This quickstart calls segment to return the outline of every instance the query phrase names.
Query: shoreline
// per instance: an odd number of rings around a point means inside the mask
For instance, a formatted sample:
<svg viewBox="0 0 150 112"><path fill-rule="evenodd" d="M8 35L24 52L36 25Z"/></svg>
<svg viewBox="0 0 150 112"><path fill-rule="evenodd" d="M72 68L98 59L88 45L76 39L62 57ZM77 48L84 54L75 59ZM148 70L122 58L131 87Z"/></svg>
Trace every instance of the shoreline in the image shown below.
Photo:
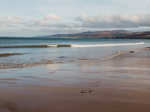
<svg viewBox="0 0 150 112"><path fill-rule="evenodd" d="M0 111L5 112L5 111L16 112L86 112L84 111L93 112L144 112L150 112L150 87L150 75L149 77L150 72L149 68L150 64L150 52L147 47L146 50L138 50L133 53L128 52L117 55L117 53L114 57L107 60L99 61L84 61L84 63L62 63L50 64L39 66L30 67L24 68L0 69L0 86L1 90L0 95Z"/></svg>
<svg viewBox="0 0 150 112"><path fill-rule="evenodd" d="M99 61L108 60L123 53L129 53L134 52L132 53L137 52L143 50L149 50L150 48L148 47L144 48L134 49L131 50L125 51L119 51L112 55L102 59L85 59L71 60L66 60L66 62L63 61L59 59L55 60L49 60L42 62L31 63L23 64L14 64L13 67L11 63L11 65L0 65L0 69L5 69L20 68L25 68L29 67L42 66L49 64L53 64L66 63L66 64L73 63L82 63L84 61ZM15 55L24 55L21 53L2 53L4 54L0 54L0 57L5 57Z"/></svg>

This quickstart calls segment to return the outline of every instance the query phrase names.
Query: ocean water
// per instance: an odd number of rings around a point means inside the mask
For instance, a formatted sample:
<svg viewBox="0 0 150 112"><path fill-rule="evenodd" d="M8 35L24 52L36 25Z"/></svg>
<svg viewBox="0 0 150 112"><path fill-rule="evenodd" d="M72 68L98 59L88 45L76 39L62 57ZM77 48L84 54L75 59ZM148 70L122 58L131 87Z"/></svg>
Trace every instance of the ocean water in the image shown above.
<svg viewBox="0 0 150 112"><path fill-rule="evenodd" d="M127 51L141 48L150 47L150 40L136 39L71 39L65 38L66 39L49 38L23 38L19 37L21 38L0 38L0 68L1 68L24 67L37 65L44 64L60 63L81 62L88 60L98 60L105 59L112 56L113 55L119 51Z"/></svg>

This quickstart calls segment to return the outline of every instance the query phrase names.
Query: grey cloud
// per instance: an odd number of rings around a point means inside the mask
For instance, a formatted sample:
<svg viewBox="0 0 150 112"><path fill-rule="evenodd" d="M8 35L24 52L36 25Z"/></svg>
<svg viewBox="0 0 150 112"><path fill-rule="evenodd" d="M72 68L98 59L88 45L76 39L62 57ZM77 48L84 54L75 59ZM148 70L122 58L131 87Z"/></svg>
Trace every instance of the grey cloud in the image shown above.
<svg viewBox="0 0 150 112"><path fill-rule="evenodd" d="M45 14L44 20L48 20L57 21L61 21L61 19L58 15L50 13L46 15Z"/></svg>
<svg viewBox="0 0 150 112"><path fill-rule="evenodd" d="M80 15L80 16L76 18L76 20L82 22L82 26L84 27L99 28L134 28L139 27L150 26L150 14L119 14L121 15L117 14L102 14L98 16L90 16L83 14Z"/></svg>
<svg viewBox="0 0 150 112"><path fill-rule="evenodd" d="M36 21L32 20L31 23L26 24L31 27L45 27L49 28L47 27L51 28L49 27L63 28L73 28L82 26L82 24L80 23L50 23L47 21L40 20Z"/></svg>
<svg viewBox="0 0 150 112"><path fill-rule="evenodd" d="M3 17L0 17L0 27L7 28L12 28L17 27L22 24L24 24L24 21L21 19L17 17L13 16L7 16Z"/></svg>
<svg viewBox="0 0 150 112"><path fill-rule="evenodd" d="M37 33L41 33L43 35L59 34L72 33L76 33L86 31L88 31L82 28L58 28L54 27L46 28L48 27L44 28L43 27L41 28L42 27L37 28L33 27L35 28L31 27L33 28L29 27L31 28L27 28L23 30L31 32L32 30L32 34L33 33L37 32L36 33L35 37L37 34Z"/></svg>
<svg viewBox="0 0 150 112"><path fill-rule="evenodd" d="M31 20L33 21L28 21L28 23L24 25L24 26L23 30L28 32L33 31L31 32L36 32L42 34L42 33L46 35L47 34L66 33L75 33L87 31L94 31L113 30L122 29L126 30L131 29L131 31L138 30L142 29L142 27L150 27L150 14L112 14L101 14L97 16L90 16L83 14L82 13L79 17L75 18L76 22L75 21L69 22L51 22L46 20L45 17L41 19L35 20L37 19Z"/></svg>
<svg viewBox="0 0 150 112"><path fill-rule="evenodd" d="M35 27L52 28L50 27L61 28L78 28L82 27L87 28L131 28L146 27L144 26L150 27L150 13L145 14L141 13L137 14L101 14L97 16L91 16L83 14L82 14L78 17L74 18L79 22L74 22L74 21L69 23L57 22L51 22L47 20L49 19L60 20L59 16L57 19L57 15L54 14L54 17L53 14L47 14L44 18L36 20L35 19L30 22L29 22L28 26ZM52 18L50 17L52 16Z"/></svg>
<svg viewBox="0 0 150 112"><path fill-rule="evenodd" d="M0 24L0 27L13 27L13 25L7 24Z"/></svg>
<svg viewBox="0 0 150 112"><path fill-rule="evenodd" d="M50 24L49 20L52 21L61 21L62 20L58 15L50 13L47 14L43 17L45 18L39 19L35 19L31 20L32 23L36 25L41 25L41 26L45 25L49 25Z"/></svg>
<svg viewBox="0 0 150 112"><path fill-rule="evenodd" d="M19 18L14 16L7 16L5 17L0 17L0 22L1 24L10 23L16 24L24 22Z"/></svg>
<svg viewBox="0 0 150 112"><path fill-rule="evenodd" d="M26 20L26 21L14 16L0 17L0 27L3 27L3 30L8 31L18 32L18 31L26 33L26 32L30 32L31 35L36 35L41 34L39 35L62 33L75 33L87 31L94 31L113 30L121 29L133 31L135 30L138 31L142 30L146 30L150 28L150 13L144 14L140 13L138 14L101 14L97 16L91 16L83 14L82 14L78 17L75 18L76 21L68 22L60 21L60 19L54 16L54 18L51 18L51 16L45 16L41 19ZM55 21L49 21L52 19L57 20ZM5 30L8 29L10 30Z"/></svg>

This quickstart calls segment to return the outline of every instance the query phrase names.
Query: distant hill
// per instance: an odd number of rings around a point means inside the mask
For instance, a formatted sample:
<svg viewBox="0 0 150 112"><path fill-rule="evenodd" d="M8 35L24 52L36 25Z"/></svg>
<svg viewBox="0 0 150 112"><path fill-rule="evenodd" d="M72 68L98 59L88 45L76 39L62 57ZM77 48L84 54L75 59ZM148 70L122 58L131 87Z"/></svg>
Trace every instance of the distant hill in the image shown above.
<svg viewBox="0 0 150 112"><path fill-rule="evenodd" d="M40 36L38 37L51 38L94 38L109 39L150 39L150 31L144 32L133 32L122 30L115 30L113 31L97 31L93 32L89 31L90 32L85 32L73 34L59 34L44 36Z"/></svg>

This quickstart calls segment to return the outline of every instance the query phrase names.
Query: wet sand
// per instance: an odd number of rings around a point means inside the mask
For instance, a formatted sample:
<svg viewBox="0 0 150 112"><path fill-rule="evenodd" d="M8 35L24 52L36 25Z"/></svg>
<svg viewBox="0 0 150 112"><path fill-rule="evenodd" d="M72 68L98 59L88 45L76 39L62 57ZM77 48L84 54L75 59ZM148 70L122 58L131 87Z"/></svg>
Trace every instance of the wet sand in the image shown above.
<svg viewBox="0 0 150 112"><path fill-rule="evenodd" d="M50 64L39 66L24 68L0 69L0 112L150 112L150 68L149 70L150 62L150 50L144 50L142 51L137 51L133 53L124 53L116 56L110 59L101 61L86 61L86 60L82 63L74 63L66 64L64 63Z"/></svg>

